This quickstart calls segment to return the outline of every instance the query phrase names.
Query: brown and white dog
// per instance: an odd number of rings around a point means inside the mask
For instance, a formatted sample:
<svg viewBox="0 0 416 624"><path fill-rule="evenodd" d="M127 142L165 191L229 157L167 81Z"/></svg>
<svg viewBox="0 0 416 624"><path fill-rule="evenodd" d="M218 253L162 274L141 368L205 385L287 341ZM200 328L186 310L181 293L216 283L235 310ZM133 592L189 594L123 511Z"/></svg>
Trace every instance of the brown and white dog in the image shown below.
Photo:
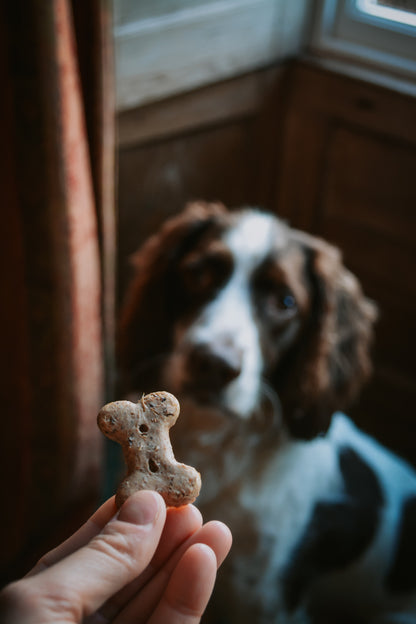
<svg viewBox="0 0 416 624"><path fill-rule="evenodd" d="M376 312L373 304L364 296L357 280L343 265L339 251L324 241L293 229L272 215L250 208L229 212L221 204L196 202L165 223L161 230L147 241L134 258L136 270L122 313L120 339L121 360L128 391L146 392L169 389L181 400L181 416L172 433L176 457L197 467L202 473L202 492L198 503L205 518L223 519L233 531L233 548L221 572L207 618L212 622L268 624L342 622L392 624L416 622L416 477L410 467L361 431L340 411L354 398L371 371L369 349Z"/></svg>

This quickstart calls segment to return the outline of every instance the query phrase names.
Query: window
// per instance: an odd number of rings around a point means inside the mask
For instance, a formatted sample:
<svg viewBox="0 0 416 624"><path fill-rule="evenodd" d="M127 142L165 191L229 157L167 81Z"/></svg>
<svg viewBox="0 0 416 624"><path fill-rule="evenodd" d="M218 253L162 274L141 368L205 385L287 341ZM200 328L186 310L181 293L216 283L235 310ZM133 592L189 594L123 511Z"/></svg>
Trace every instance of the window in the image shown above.
<svg viewBox="0 0 416 624"><path fill-rule="evenodd" d="M416 0L320 0L316 14L312 39L312 49L319 54L346 59L375 68L381 69L399 77L416 80Z"/></svg>

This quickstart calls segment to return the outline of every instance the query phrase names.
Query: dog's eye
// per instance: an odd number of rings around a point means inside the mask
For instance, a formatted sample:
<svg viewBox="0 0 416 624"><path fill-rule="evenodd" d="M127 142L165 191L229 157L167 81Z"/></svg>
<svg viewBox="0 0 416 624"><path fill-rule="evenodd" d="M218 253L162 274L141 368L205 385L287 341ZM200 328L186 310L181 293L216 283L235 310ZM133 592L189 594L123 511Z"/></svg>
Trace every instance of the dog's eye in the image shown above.
<svg viewBox="0 0 416 624"><path fill-rule="evenodd" d="M208 256L190 260L184 262L180 268L183 285L188 292L197 295L203 295L211 292L220 286L227 274L227 268L220 258L213 256Z"/></svg>
<svg viewBox="0 0 416 624"><path fill-rule="evenodd" d="M278 274L277 277L272 271L266 270L262 270L257 273L254 282L254 286L259 306L260 312L272 321L277 323L286 322L296 315L298 308L296 297L292 291Z"/></svg>
<svg viewBox="0 0 416 624"><path fill-rule="evenodd" d="M269 293L266 299L268 306L268 312L274 312L279 315L281 315L285 318L290 317L297 311L297 305L296 300L294 296L289 290L277 288L274 292Z"/></svg>
<svg viewBox="0 0 416 624"><path fill-rule="evenodd" d="M293 294L286 292L288 293L281 294L278 300L279 307L284 310L294 310L296 307L296 302L295 298Z"/></svg>
<svg viewBox="0 0 416 624"><path fill-rule="evenodd" d="M270 320L279 324L282 322L286 322L293 318L297 314L298 308L296 299L293 293L285 287L274 284L269 286L268 290L264 290L261 298L263 302L262 307L263 312Z"/></svg>

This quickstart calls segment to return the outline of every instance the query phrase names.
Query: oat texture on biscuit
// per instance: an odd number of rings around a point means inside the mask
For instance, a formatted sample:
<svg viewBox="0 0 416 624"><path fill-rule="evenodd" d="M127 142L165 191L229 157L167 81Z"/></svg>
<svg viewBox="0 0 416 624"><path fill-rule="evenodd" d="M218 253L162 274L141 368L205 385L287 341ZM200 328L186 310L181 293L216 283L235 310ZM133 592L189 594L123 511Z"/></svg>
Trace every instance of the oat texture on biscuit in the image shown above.
<svg viewBox="0 0 416 624"><path fill-rule="evenodd" d="M178 419L180 408L177 399L169 392L156 392L143 396L136 404L129 401L118 401L107 404L100 410L97 420L100 429L107 437L121 444L127 468L127 474L117 489L116 504L119 508L129 496L136 491L145 489L154 490L160 493L168 506L178 507L193 502L198 496L201 485L200 474L194 468L176 461L169 438L169 430Z"/></svg>

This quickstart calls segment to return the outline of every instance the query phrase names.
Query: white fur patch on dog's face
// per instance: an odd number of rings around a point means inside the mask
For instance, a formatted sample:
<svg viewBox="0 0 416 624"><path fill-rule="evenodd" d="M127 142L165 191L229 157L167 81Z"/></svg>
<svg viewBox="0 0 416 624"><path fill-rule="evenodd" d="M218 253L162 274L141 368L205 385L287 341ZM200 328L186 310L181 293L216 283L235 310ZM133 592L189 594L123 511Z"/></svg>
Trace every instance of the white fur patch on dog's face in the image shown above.
<svg viewBox="0 0 416 624"><path fill-rule="evenodd" d="M165 371L171 388L180 389L186 376L186 355L189 345L225 342L241 355L241 373L223 388L216 399L218 405L244 418L248 418L257 406L261 388L261 379L264 366L261 349L259 332L254 314L250 284L254 272L269 253L273 247L279 246L279 231L272 216L248 210L245 215L237 221L236 225L224 233L222 241L230 252L233 260L233 270L228 280L214 298L205 304L190 326L179 325L177 329L175 350Z"/></svg>
<svg viewBox="0 0 416 624"><path fill-rule="evenodd" d="M211 311L207 315L207 323L214 332L222 329L216 325L224 323L243 353L242 373L225 390L223 400L226 406L244 416L249 416L256 406L260 392L260 382L264 365L261 352L259 331L253 315L250 291L250 280L255 270L270 251L276 235L272 219L265 214L249 213L238 224L236 228L229 231L225 237L225 241L234 258L235 266L231 279L223 291L218 301L214 303Z"/></svg>

